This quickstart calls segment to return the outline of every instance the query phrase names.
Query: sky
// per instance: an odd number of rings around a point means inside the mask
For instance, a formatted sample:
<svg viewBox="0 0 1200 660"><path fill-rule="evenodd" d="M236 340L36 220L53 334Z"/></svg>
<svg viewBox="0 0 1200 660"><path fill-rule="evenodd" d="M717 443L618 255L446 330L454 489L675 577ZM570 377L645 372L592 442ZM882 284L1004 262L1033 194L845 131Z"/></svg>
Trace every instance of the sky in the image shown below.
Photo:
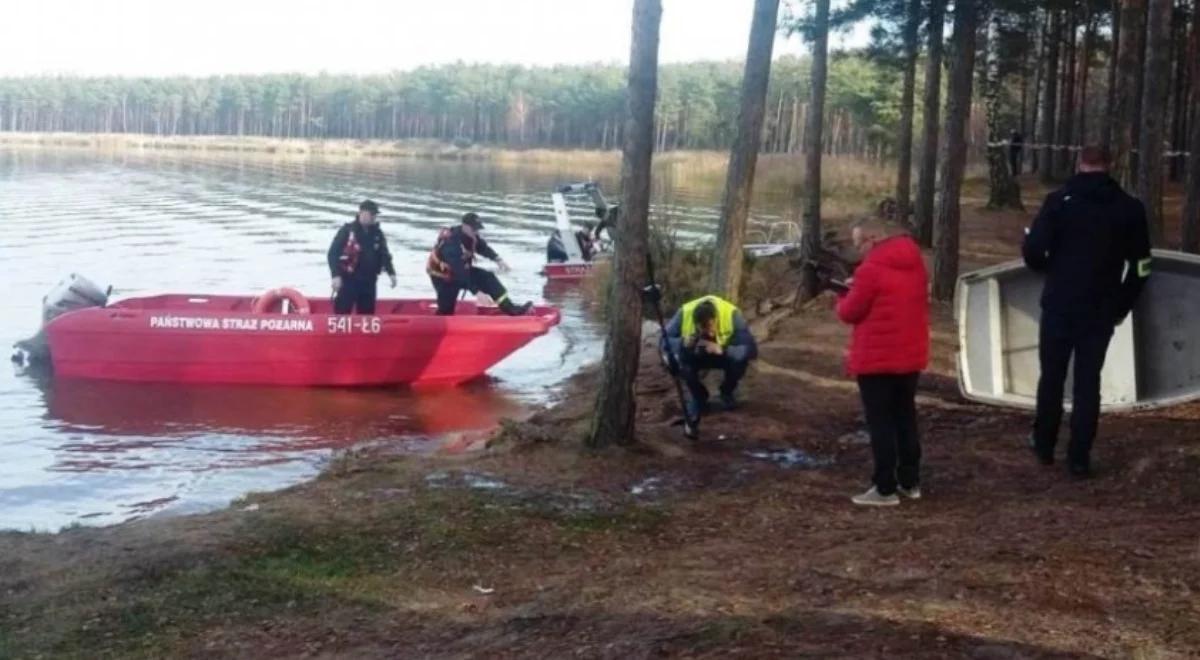
<svg viewBox="0 0 1200 660"><path fill-rule="evenodd" d="M8 2L0 15L0 77L44 74L150 76L256 73L378 73L458 61L540 65L628 61L632 0L190 0L40 0L32 2ZM754 0L663 0L660 62L743 59ZM806 53L808 46L795 37L779 37L775 47L775 55ZM865 44L866 27L831 39L832 48Z"/></svg>

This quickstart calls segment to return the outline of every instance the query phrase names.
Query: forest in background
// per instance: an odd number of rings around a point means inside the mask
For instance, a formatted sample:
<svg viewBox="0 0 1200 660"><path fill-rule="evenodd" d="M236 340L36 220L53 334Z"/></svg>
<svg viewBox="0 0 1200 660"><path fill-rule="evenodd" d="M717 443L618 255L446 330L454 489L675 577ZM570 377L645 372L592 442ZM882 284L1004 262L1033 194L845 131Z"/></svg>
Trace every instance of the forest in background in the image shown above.
<svg viewBox="0 0 1200 660"><path fill-rule="evenodd" d="M325 139L429 139L517 148L616 149L623 143L626 67L618 64L539 67L460 63L371 76L282 74L156 78L44 76L0 79L0 131L37 132L135 133L168 136L211 135ZM1134 73L1149 57L1162 59L1165 137L1170 152L1186 152L1194 98L1193 63L1199 57L1189 0L1173 1L1164 54L1148 52L1143 36L1122 62L1117 56L1122 10L1144 35L1146 1L1082 0L1037 2L997 1L974 41L976 70L967 136L978 154L990 133L985 106L994 90L998 125L1005 138L1015 129L1029 141L1065 146L1110 141L1123 102L1119 91L1140 99L1143 77ZM830 30L869 20L876 22L869 47L830 55L822 137L826 153L888 161L903 151L905 120L921 125L926 104L905 98L905 72L912 67L914 88L926 88L934 40L946 40L945 0L855 0L830 12ZM736 133L742 63L713 61L661 66L655 122L655 150L729 149ZM772 62L760 148L765 153L802 153L811 95L811 57L784 56ZM803 3L792 3L780 22L782 31L812 32ZM1048 172L1061 177L1069 167L1068 150L1057 150ZM1175 154L1168 170L1173 181L1181 177L1185 158ZM916 58L909 46L910 14L915 14ZM945 95L945 76L938 70L939 97ZM1123 101L1136 121L1137 102ZM942 70L948 63L939 52L934 59ZM936 3L939 32L931 32ZM998 81L988 85L989 68Z"/></svg>
<svg viewBox="0 0 1200 660"><path fill-rule="evenodd" d="M292 75L218 76L202 78L107 78L45 77L0 79L0 127L1 131L127 133L163 135L247 135L280 138L355 139L433 139L518 148L616 149L622 142L626 68L622 65L531 67L479 64L453 64L376 76ZM656 135L657 150L728 149L734 136L742 72L740 61L664 65L662 69ZM883 157L890 153L900 115L899 70L863 52L840 54L830 69L827 149L834 154ZM800 149L810 93L809 58L783 57L774 63L771 81L771 111L764 130L762 150L770 153L795 152Z"/></svg>
<svg viewBox="0 0 1200 660"><path fill-rule="evenodd" d="M539 67L460 63L371 76L282 74L155 78L44 76L0 79L0 131L34 132L138 133L165 136L210 135L324 139L428 139L516 148L616 149L623 143L626 67L618 64ZM1108 140L1121 103L1119 89L1140 98L1143 76L1124 73L1153 55L1163 58L1165 138L1171 152L1187 152L1191 107L1196 105L1191 61L1199 57L1188 0L1174 1L1165 54L1147 53L1144 38L1119 61L1121 3L1104 0L1068 0L1064 2L998 2L975 40L977 66L967 135L976 155L987 140L988 67L994 67L997 123L1005 137L1015 129L1029 141L1067 146ZM912 65L914 88L926 87L933 38L945 41L947 8L942 0L856 0L830 13L831 30L869 19L876 22L869 47L830 55L823 138L826 153L892 161L903 150L905 109L920 126L925 103L905 100L905 72ZM654 132L656 151L730 148L736 131L742 63L713 61L661 66ZM802 153L811 98L811 57L784 56L772 63L760 148L765 153ZM782 30L812 31L800 2L780 21ZM911 11L918 14L916 59L909 63L906 28ZM1182 177L1183 156L1172 156L1169 173L1173 181ZM1061 149L1049 171L1061 176L1069 158ZM934 5L938 3L939 34L931 33ZM945 76L938 70L939 97L945 94ZM1139 0L1140 12L1145 24L1145 0ZM937 54L939 70L948 64Z"/></svg>

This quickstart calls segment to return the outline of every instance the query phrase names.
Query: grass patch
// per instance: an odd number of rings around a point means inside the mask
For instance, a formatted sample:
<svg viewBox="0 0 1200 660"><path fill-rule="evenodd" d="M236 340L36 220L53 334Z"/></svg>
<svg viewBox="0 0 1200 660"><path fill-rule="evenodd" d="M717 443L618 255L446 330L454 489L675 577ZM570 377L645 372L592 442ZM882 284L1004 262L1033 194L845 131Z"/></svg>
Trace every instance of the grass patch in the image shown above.
<svg viewBox="0 0 1200 660"><path fill-rule="evenodd" d="M732 617L720 619L706 623L696 632L695 641L702 646L723 646L735 642L744 637L753 629L755 623L744 617Z"/></svg>
<svg viewBox="0 0 1200 660"><path fill-rule="evenodd" d="M896 175L894 167L855 157L826 155L822 160L822 214L825 219L849 217L868 212L882 199L893 195ZM757 161L753 196L755 201L792 201L793 219L799 223L801 203L809 194L806 185L806 167L804 154L760 154ZM655 155L654 166L662 169L667 178L688 182L689 186L699 189L724 190L729 152L719 151L681 151Z"/></svg>
<svg viewBox="0 0 1200 660"><path fill-rule="evenodd" d="M98 611L74 612L77 625L53 639L35 637L26 640L29 652L36 648L51 648L55 656L80 657L161 657L173 655L182 643L199 631L215 627L226 627L265 620L278 616L314 612L333 603L333 594L269 574L235 560L207 566L171 571L131 584L110 585L103 593L93 592L86 600L94 604L103 604ZM339 602L336 607L353 607L354 603Z"/></svg>
<svg viewBox="0 0 1200 660"><path fill-rule="evenodd" d="M660 529L670 516L662 509L646 507L631 506L621 510L609 512L580 512L558 517L555 521L560 529L581 534L627 532L638 534L650 534Z"/></svg>
<svg viewBox="0 0 1200 660"><path fill-rule="evenodd" d="M512 501L501 495L449 489L423 491L409 499L299 522L294 516L265 516L249 519L234 545L203 556L181 558L175 554L116 570L92 582L57 590L50 597L30 602L0 619L0 659L48 653L55 657L163 657L186 653L190 642L207 631L259 626L272 621L346 615L373 617L384 615L410 592L441 590L470 572L484 569L509 548L539 547L549 552L578 548L582 539L619 534L651 534L661 527L668 514L653 508L633 507L601 512L560 510L526 492Z"/></svg>
<svg viewBox="0 0 1200 660"><path fill-rule="evenodd" d="M669 640L671 647L679 649L686 649L689 654L717 649L735 644L751 635L759 624L750 618L735 616L728 616L706 621L695 629L674 637Z"/></svg>
<svg viewBox="0 0 1200 660"><path fill-rule="evenodd" d="M476 537L479 517L469 517L452 526L447 518L455 509L437 497L427 507L411 506L377 520L335 520L327 525L295 524L282 519L261 519L245 528L243 542L221 555L182 565L174 560L122 570L106 582L58 594L54 601L24 610L22 620L8 619L14 624L4 657L31 655L36 650L50 649L55 656L82 657L141 655L155 657L172 656L181 643L207 629L253 624L276 618L311 615L322 610L377 610L380 601L359 581L398 574L411 559L398 543L406 539L417 539L416 556L443 558L476 543L501 541L495 533Z"/></svg>

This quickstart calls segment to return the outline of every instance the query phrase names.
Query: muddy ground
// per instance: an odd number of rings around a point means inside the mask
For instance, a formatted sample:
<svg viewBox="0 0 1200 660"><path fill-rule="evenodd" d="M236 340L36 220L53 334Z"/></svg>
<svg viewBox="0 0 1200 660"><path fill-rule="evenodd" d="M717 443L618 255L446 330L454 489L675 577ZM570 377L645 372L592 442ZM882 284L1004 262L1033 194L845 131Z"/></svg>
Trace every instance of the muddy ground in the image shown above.
<svg viewBox="0 0 1200 660"><path fill-rule="evenodd" d="M488 451L465 457L413 457L371 451L346 455L318 480L278 493L247 497L219 513L48 534L0 534L0 657L721 657L1172 658L1200 656L1200 405L1103 418L1093 480L1069 480L1063 467L1039 467L1023 445L1030 414L968 403L959 396L953 375L954 332L948 309L935 308L934 363L923 381L919 401L925 442L924 499L886 510L857 510L847 499L867 486L870 464L856 392L840 366L847 331L834 321L825 299L778 323L744 389L745 408L706 418L700 443L688 443L670 423L677 413L669 383L648 355L639 381L641 450L583 451L577 441L586 426L596 375L581 374L561 404L501 430ZM963 256L971 266L1010 257L1025 216L970 213Z"/></svg>

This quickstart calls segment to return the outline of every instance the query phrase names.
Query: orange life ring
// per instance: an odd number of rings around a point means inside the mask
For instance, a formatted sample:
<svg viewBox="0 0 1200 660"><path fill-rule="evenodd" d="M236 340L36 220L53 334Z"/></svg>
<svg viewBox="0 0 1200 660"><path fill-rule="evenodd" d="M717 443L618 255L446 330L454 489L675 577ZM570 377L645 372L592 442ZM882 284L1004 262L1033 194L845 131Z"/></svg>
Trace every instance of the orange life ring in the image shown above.
<svg viewBox="0 0 1200 660"><path fill-rule="evenodd" d="M306 297L297 290L286 287L280 287L268 291L253 301L252 312L257 314L274 313L273 308L285 300L291 303L292 309L287 313L304 315L311 314L310 306ZM278 310L282 312L282 307Z"/></svg>

